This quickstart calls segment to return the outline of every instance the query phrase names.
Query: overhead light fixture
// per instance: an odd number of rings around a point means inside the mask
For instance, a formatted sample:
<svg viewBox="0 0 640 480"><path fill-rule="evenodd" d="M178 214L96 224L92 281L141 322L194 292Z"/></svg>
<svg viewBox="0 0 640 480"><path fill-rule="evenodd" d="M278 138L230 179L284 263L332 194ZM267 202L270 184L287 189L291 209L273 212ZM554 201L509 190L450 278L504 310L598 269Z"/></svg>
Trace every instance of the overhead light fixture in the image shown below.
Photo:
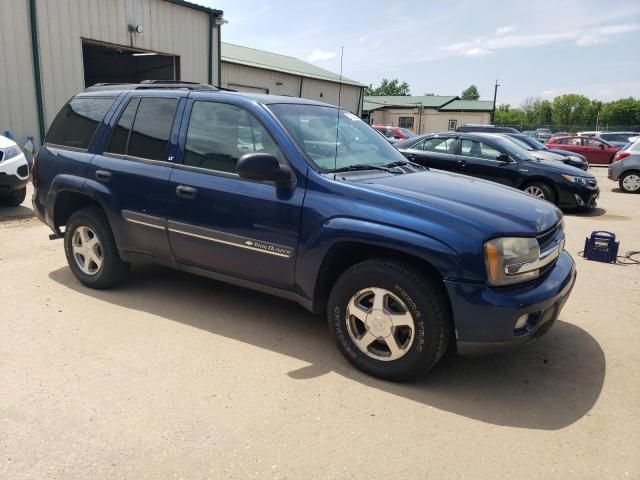
<svg viewBox="0 0 640 480"><path fill-rule="evenodd" d="M142 25L138 24L139 25L133 25L129 24L128 27L129 32L135 33L139 33L139 34L143 33L144 30Z"/></svg>
<svg viewBox="0 0 640 480"><path fill-rule="evenodd" d="M133 53L132 56L152 56L159 55L158 53L152 52L146 52L144 53Z"/></svg>

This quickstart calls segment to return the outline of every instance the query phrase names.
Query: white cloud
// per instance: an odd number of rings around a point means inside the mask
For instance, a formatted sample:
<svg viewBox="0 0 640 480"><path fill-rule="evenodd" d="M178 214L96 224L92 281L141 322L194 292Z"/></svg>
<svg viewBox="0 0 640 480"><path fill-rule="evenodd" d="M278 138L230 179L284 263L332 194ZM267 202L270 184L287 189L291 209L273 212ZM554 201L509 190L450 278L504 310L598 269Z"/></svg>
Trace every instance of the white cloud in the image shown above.
<svg viewBox="0 0 640 480"><path fill-rule="evenodd" d="M505 25L507 26L502 26L496 29L495 34L495 35L499 36L504 35L511 33L515 31L515 26L509 25Z"/></svg>
<svg viewBox="0 0 640 480"><path fill-rule="evenodd" d="M499 27L493 35L479 37L469 41L459 42L442 47L441 50L452 55L479 56L490 54L499 49L518 48L529 48L571 42L580 47L595 45L610 42L615 36L640 30L640 24L631 23L627 24L615 24L594 28L575 29L566 31L544 33L540 34L520 35L511 34L516 28L511 26Z"/></svg>
<svg viewBox="0 0 640 480"><path fill-rule="evenodd" d="M545 90L541 92L541 96L544 97L552 97L554 94L555 93L554 90Z"/></svg>
<svg viewBox="0 0 640 480"><path fill-rule="evenodd" d="M308 55L307 60L310 62L325 61L330 60L336 57L336 53L316 48Z"/></svg>

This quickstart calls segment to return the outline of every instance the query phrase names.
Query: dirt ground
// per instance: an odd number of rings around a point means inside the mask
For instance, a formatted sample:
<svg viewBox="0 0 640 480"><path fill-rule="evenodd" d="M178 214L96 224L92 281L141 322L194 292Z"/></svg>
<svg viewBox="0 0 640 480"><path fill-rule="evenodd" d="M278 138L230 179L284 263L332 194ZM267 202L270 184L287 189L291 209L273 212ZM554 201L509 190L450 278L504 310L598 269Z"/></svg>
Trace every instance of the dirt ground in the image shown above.
<svg viewBox="0 0 640 480"><path fill-rule="evenodd" d="M567 248L575 257L578 270L577 286L553 329L539 341L513 354L477 359L447 358L422 380L409 384L391 384L357 372L342 358L330 339L324 320L311 315L295 304L232 286L154 266L136 266L125 285L112 291L93 291L78 284L67 267L61 241L48 241L48 229L32 216L28 202L22 207L0 211L0 479L136 479L365 478L369 479L438 478L640 478L640 265L623 267L587 261L577 255L591 230L611 230L621 239L621 253L640 249L640 195L622 195L603 169L594 169L602 188L600 208L586 214L566 214Z"/></svg>

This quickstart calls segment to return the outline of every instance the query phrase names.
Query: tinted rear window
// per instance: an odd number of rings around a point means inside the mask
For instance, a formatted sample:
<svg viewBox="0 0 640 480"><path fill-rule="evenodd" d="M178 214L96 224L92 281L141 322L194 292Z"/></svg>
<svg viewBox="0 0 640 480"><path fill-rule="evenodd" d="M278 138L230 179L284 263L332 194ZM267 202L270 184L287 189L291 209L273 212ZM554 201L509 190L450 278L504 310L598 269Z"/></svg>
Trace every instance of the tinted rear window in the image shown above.
<svg viewBox="0 0 640 480"><path fill-rule="evenodd" d="M127 155L150 159L167 161L167 146L178 102L177 98L166 98L149 97L141 99L135 118L129 140Z"/></svg>
<svg viewBox="0 0 640 480"><path fill-rule="evenodd" d="M89 145L94 134L98 126L115 100L115 97L76 97L63 107L53 122L46 136L46 142L48 143L71 147L86 149Z"/></svg>

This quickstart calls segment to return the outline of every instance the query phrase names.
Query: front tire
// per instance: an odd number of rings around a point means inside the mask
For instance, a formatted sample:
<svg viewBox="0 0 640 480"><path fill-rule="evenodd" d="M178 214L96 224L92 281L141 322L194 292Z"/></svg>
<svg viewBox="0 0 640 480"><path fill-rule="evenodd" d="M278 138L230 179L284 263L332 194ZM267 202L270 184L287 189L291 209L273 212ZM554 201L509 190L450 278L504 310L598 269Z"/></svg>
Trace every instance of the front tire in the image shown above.
<svg viewBox="0 0 640 480"><path fill-rule="evenodd" d="M444 354L450 339L452 327L449 305L442 284L408 265L394 260L376 259L356 264L341 275L331 291L327 311L329 327L334 336L339 350L357 368L371 375L388 380L403 381L422 375L432 368Z"/></svg>
<svg viewBox="0 0 640 480"><path fill-rule="evenodd" d="M527 184L523 187L523 191L534 197L539 199L548 201L555 204L556 202L556 196L554 191L550 186L543 182L532 182Z"/></svg>
<svg viewBox="0 0 640 480"><path fill-rule="evenodd" d="M625 173L620 177L619 181L619 185L621 190L626 193L640 193L640 172L636 171L630 171Z"/></svg>
<svg viewBox="0 0 640 480"><path fill-rule="evenodd" d="M67 223L64 239L65 252L70 269L81 283L88 287L96 289L107 289L122 281L131 265L122 261L119 255L113 234L104 213L98 207L88 207L73 213Z"/></svg>

